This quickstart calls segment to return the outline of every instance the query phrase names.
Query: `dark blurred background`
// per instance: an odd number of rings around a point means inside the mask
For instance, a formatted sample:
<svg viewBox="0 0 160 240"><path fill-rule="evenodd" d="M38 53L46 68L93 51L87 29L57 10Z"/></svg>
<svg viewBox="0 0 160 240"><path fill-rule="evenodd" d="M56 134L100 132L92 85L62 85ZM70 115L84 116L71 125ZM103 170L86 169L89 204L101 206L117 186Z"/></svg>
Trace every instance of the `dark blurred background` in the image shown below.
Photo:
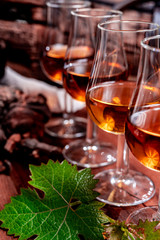
<svg viewBox="0 0 160 240"><path fill-rule="evenodd" d="M38 79L48 81L44 75L41 70L39 62L40 54L41 50L41 46L45 32L46 19L45 4L45 0L1 0L0 3L0 55L1 53L0 60L0 78L3 74L3 70L5 62L7 61L7 65L23 75L29 77L33 77ZM140 0L136 1L132 0L127 0L123 1L119 0L91 0L93 7L102 7L118 9L122 10L124 14L123 18L127 19L131 19L151 21L155 22L160 23L160 1L146 1Z"/></svg>

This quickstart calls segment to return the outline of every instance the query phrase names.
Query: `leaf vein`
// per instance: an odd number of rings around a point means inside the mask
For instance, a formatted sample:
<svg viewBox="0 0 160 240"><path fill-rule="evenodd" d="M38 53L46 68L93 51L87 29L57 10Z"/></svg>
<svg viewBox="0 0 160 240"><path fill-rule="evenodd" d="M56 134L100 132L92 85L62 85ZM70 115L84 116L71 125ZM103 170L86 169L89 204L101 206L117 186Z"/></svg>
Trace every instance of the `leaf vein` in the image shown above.
<svg viewBox="0 0 160 240"><path fill-rule="evenodd" d="M46 180L47 183L48 181L48 183L51 187L54 191L55 189L55 191L67 204L68 206L69 203L67 201L60 192L58 192L56 188L50 183L47 178L46 179L43 175L39 175L45 180Z"/></svg>

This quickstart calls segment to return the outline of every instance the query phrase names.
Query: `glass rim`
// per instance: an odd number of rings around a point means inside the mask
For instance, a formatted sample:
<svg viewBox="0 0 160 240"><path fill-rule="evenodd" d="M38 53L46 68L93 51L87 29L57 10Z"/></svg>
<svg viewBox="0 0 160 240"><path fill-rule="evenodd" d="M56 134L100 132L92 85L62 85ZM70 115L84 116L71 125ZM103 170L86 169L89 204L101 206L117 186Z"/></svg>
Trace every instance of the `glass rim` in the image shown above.
<svg viewBox="0 0 160 240"><path fill-rule="evenodd" d="M147 32L145 31L149 32L154 30L158 30L160 27L160 25L159 25L156 23L144 21L134 20L112 20L110 21L106 21L102 23L100 23L98 24L98 28L104 31L111 32L124 33L141 32ZM106 26L112 23L136 23L151 26L155 26L154 28L150 28L146 29L148 28L140 29L128 29L122 30L124 29L120 30L115 28L111 29L103 27L105 24Z"/></svg>
<svg viewBox="0 0 160 240"><path fill-rule="evenodd" d="M159 39L160 41L160 35L157 35L153 36L144 38L141 42L141 46L146 49L154 52L160 52L160 46L159 48L157 47L150 46L150 45L145 42L156 39Z"/></svg>
<svg viewBox="0 0 160 240"><path fill-rule="evenodd" d="M97 8L82 8L75 10L71 11L71 15L84 18L94 18L92 17L97 18L108 17L113 16L111 17L118 16L122 16L123 12L118 10L109 9ZM104 11L104 14L100 15L90 15L86 13L86 14L83 12L91 11L91 10L96 12L99 13L101 12L102 14ZM110 13L115 13L112 15L108 15L107 12Z"/></svg>
<svg viewBox="0 0 160 240"><path fill-rule="evenodd" d="M91 5L90 1L76 0L67 0L69 1L61 0L47 0L46 2L46 6L49 7L58 7L69 8L74 9L82 7L82 8L87 7L89 7Z"/></svg>

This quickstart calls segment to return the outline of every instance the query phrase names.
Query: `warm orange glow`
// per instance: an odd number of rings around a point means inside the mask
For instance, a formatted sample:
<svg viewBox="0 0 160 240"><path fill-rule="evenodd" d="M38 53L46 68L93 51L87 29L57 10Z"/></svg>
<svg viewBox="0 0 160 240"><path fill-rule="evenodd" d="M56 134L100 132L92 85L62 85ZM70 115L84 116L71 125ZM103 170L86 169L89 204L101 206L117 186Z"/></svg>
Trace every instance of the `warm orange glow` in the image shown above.
<svg viewBox="0 0 160 240"><path fill-rule="evenodd" d="M115 125L115 121L110 115L106 115L105 118L105 123L104 121L101 125L102 129L106 130L107 131L112 131L114 129Z"/></svg>
<svg viewBox="0 0 160 240"><path fill-rule="evenodd" d="M70 49L70 50L68 54L69 57L74 59L78 58L76 59L85 58L89 56L92 56L93 52L93 48L86 46L76 46L71 48Z"/></svg>
<svg viewBox="0 0 160 240"><path fill-rule="evenodd" d="M118 104L122 103L121 102L119 97L115 97L112 99L114 103Z"/></svg>
<svg viewBox="0 0 160 240"><path fill-rule="evenodd" d="M119 68L120 66L120 64L115 62L109 62L108 65L110 66Z"/></svg>
<svg viewBox="0 0 160 240"><path fill-rule="evenodd" d="M67 51L67 46L65 45L66 46L62 46L58 48L59 47L54 47L50 49L51 50L47 52L47 56L53 58L64 58L65 57L66 49Z"/></svg>
<svg viewBox="0 0 160 240"><path fill-rule="evenodd" d="M140 161L147 167L155 169L153 168L158 167L159 167L160 163L159 161L160 159L159 153L152 147L149 147L149 145L145 151L146 157L145 157Z"/></svg>
<svg viewBox="0 0 160 240"><path fill-rule="evenodd" d="M62 79L62 73L60 71L58 72L55 74L54 74L52 78L53 78L53 81L55 79L61 81Z"/></svg>

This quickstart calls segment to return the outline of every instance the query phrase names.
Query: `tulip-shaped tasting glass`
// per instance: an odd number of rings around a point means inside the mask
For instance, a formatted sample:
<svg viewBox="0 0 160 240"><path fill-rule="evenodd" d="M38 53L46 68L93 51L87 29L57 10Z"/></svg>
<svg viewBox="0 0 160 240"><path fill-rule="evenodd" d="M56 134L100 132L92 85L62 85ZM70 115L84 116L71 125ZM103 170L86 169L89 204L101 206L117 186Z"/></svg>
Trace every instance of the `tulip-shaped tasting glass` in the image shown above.
<svg viewBox="0 0 160 240"><path fill-rule="evenodd" d="M48 79L48 83L53 85L57 84L57 86L62 87L63 85L63 72L64 60L66 51L68 44L68 39L70 30L71 20L71 11L81 8L90 7L91 2L87 1L77 0L46 0L46 18L47 24L45 33L43 41L42 52L40 61L42 70ZM72 122L73 114L69 115L69 111L72 111L72 101L64 89L64 99L61 100L64 101L64 113L62 117L51 119L46 126L46 132L50 135L54 137L63 138L69 138L80 137L85 136L86 126L86 121L82 122L82 118L75 117Z"/></svg>
<svg viewBox="0 0 160 240"><path fill-rule="evenodd" d="M90 73L91 68L94 56L97 36L97 27L98 23L113 19L121 19L122 12L113 10L94 8L90 8L88 9L80 9L71 12L72 18L72 23L71 34L70 34L64 67L64 87L71 96L75 99L79 101L85 102L85 95ZM103 166L110 164L116 161L116 151L111 144L103 144L97 140L96 136L92 136L92 127L93 123L88 116L87 126L87 130L86 139L74 141L64 147L63 153L64 157L70 162L79 166L84 167L91 167L91 168Z"/></svg>
<svg viewBox="0 0 160 240"><path fill-rule="evenodd" d="M89 84L87 90L86 98L87 108L91 118L100 128L107 132L108 132L118 135L117 158L117 165L116 169L107 170L99 173L94 177L100 179L95 189L100 193L99 200L100 200L109 204L119 206L126 206L137 205L150 199L154 195L155 190L153 182L147 177L138 172L129 169L128 149L125 140L124 131L125 133L125 122L131 97L136 85L136 79L140 54L140 42L145 36L156 35L159 25L151 23L135 21L111 21L98 25L99 35L96 52L90 78Z"/></svg>
<svg viewBox="0 0 160 240"><path fill-rule="evenodd" d="M141 58L139 66L138 76L137 81L137 86L133 96L128 115L126 123L126 128L125 133L128 146L131 151L137 160L148 168L152 169L154 175L154 171L160 171L160 35L157 36L146 38L141 42ZM145 207L134 212L128 217L127 222L138 223L139 219L146 220L156 220L160 221L160 198L159 200L158 207ZM159 179L160 181L160 174Z"/></svg>

